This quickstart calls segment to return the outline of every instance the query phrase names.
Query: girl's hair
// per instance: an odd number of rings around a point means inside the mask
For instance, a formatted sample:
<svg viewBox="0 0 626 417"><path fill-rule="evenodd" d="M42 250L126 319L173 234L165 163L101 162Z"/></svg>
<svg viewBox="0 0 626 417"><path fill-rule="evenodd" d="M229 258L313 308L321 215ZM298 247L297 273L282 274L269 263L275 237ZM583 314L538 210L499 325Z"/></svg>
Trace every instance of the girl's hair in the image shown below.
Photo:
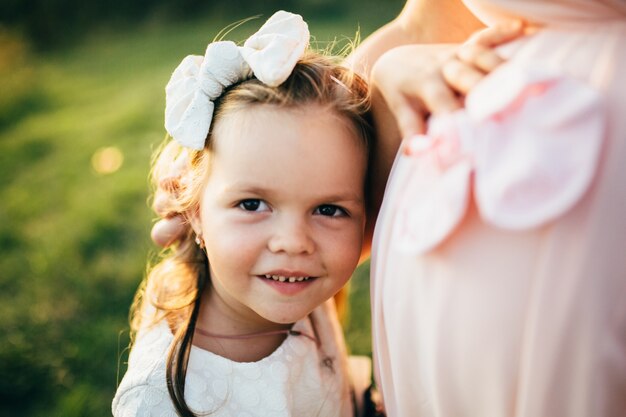
<svg viewBox="0 0 626 417"><path fill-rule="evenodd" d="M160 321L165 319L175 334L168 356L166 376L169 393L179 416L195 416L184 401L184 385L187 365L199 310L202 291L208 283L209 277L208 260L204 251L195 243L193 230L188 225L184 237L164 254L163 258L149 271L146 279L136 294L131 313L131 332L133 339L140 327ZM325 56L308 51L300 60L287 80L278 87L270 87L253 78L229 87L216 102L212 126L225 114L247 107L264 104L289 109L312 103L324 106L347 121L363 144L366 153L372 138L372 129L369 94L365 81L351 70L339 64L339 58ZM158 186L182 157L190 159L177 191L171 193L166 211L173 213L187 213L198 207L203 185L209 170L212 145L210 130L203 151L189 151L189 156L183 156L183 148L174 141L170 140L156 152L151 176L154 188Z"/></svg>

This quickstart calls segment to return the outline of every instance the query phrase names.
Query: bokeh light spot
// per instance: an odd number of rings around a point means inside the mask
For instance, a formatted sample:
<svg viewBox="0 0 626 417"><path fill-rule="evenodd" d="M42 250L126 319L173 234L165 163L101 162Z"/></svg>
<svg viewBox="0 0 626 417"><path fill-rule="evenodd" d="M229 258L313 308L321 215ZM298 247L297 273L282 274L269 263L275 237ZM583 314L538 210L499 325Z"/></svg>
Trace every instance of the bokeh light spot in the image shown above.
<svg viewBox="0 0 626 417"><path fill-rule="evenodd" d="M105 175L107 174L111 174L119 170L123 163L124 157L120 149L116 147L105 147L97 150L93 155L91 159L92 167L96 173Z"/></svg>

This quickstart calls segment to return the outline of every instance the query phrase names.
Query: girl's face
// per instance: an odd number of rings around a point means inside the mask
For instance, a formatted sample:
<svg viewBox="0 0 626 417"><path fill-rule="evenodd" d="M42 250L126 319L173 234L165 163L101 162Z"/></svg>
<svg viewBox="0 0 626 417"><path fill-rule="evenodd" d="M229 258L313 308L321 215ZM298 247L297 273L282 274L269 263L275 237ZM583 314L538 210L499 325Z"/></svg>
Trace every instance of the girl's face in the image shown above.
<svg viewBox="0 0 626 417"><path fill-rule="evenodd" d="M345 120L323 107L311 104L295 109L280 109L270 105L260 105L226 114L216 123L210 173L201 197L198 216L191 220L195 230L200 231L205 242L211 273L210 303L220 303L219 308L239 323L251 323L265 329L274 325L294 322L304 317L317 306L337 293L350 277L360 256L365 218L364 185L367 158L364 146Z"/></svg>

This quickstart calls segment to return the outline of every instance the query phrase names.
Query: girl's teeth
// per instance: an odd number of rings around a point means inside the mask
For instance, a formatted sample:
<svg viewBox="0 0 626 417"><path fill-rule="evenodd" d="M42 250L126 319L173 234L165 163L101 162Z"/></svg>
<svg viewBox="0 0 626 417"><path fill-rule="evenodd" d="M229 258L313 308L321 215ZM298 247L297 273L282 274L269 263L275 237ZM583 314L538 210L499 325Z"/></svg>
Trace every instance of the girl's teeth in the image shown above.
<svg viewBox="0 0 626 417"><path fill-rule="evenodd" d="M275 280L273 281L286 282L292 283L297 282L301 282L309 279L311 277L290 277L274 275L265 275L265 278Z"/></svg>

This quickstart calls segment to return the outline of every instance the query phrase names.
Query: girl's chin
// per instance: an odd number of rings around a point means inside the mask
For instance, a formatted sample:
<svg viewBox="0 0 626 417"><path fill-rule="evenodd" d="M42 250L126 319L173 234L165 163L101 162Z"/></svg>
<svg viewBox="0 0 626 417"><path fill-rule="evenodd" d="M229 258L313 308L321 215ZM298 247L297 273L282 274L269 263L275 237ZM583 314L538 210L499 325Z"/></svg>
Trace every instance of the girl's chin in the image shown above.
<svg viewBox="0 0 626 417"><path fill-rule="evenodd" d="M283 309L280 311L265 311L259 314L264 319L273 323L285 325L294 323L308 316L312 310L303 309L301 305L300 308L293 309L292 311L286 311Z"/></svg>

